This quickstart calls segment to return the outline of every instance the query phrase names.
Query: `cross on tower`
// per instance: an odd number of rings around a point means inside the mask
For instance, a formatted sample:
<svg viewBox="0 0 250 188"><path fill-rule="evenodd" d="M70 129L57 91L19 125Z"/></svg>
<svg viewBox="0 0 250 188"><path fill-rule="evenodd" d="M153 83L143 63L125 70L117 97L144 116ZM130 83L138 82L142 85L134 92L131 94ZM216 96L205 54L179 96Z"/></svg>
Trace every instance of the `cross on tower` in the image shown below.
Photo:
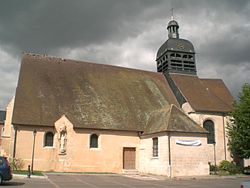
<svg viewBox="0 0 250 188"><path fill-rule="evenodd" d="M174 8L172 8L170 9L171 13L171 19L174 20Z"/></svg>

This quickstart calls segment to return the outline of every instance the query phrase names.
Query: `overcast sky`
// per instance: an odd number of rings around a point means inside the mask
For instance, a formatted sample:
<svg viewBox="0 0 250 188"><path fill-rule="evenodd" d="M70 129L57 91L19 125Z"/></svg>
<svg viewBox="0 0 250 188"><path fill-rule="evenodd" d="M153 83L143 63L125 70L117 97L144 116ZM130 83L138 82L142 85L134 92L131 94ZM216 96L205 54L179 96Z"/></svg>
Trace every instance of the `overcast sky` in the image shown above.
<svg viewBox="0 0 250 188"><path fill-rule="evenodd" d="M158 49L167 39L167 33L166 26L171 17L170 9L174 7L174 17L178 21L180 37L191 41L195 47L198 76L204 78L222 78L233 95L237 96L243 83L250 83L250 1L238 0L203 1L191 0L102 0L76 0L72 1L64 0L8 0L0 2L0 101L0 109L4 109L9 100L14 96L18 78L22 52L29 52L73 59L140 69L152 71L156 71L155 57Z"/></svg>

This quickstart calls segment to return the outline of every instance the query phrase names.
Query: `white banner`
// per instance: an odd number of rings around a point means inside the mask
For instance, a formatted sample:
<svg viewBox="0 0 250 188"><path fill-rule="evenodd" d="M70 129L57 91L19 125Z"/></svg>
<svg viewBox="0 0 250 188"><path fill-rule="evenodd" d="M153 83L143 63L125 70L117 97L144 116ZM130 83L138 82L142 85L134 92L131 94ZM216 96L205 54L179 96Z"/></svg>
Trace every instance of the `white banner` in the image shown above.
<svg viewBox="0 0 250 188"><path fill-rule="evenodd" d="M201 145L201 141L199 140L176 140L176 144L187 146L200 146Z"/></svg>

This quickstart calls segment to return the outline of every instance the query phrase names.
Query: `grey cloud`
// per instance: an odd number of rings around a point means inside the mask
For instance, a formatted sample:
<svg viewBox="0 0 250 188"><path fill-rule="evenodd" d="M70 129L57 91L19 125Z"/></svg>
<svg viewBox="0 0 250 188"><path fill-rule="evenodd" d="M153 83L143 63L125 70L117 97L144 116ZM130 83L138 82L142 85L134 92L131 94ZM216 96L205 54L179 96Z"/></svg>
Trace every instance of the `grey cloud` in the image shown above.
<svg viewBox="0 0 250 188"><path fill-rule="evenodd" d="M200 46L199 53L203 56L201 57L209 59L212 61L209 63L214 63L213 59L216 59L216 63L223 64L237 64L240 66L241 63L246 63L244 62L250 61L250 52L249 54L250 45L249 40L250 42L250 26L247 28L243 29L243 27L235 27L231 28L228 32L218 38L213 39L213 38L209 41Z"/></svg>

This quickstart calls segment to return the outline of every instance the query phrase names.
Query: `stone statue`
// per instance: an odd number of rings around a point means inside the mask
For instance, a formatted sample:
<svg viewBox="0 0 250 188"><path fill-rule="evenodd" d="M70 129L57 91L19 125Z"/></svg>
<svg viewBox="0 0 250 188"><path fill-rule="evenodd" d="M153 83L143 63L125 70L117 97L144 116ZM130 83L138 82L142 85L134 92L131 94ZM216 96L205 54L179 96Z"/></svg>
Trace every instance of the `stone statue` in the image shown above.
<svg viewBox="0 0 250 188"><path fill-rule="evenodd" d="M67 129L65 125L64 127L60 128L60 138L59 136L60 142L60 153L62 154L66 154L66 149L67 135Z"/></svg>

